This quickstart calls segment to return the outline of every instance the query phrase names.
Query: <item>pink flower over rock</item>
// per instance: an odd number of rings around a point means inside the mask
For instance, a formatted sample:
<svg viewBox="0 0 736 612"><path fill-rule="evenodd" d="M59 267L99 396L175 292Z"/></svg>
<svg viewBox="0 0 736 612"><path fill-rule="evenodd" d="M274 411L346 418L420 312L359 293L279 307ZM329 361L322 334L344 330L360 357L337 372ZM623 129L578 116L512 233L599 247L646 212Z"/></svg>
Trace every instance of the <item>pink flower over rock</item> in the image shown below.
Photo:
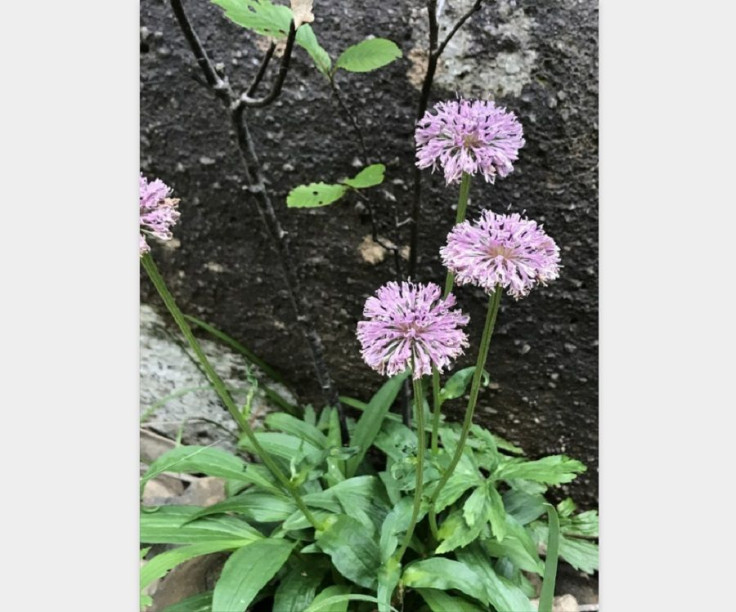
<svg viewBox="0 0 736 612"><path fill-rule="evenodd" d="M508 293L516 299L526 296L537 283L545 284L559 276L560 249L535 221L521 218L519 214L504 215L485 210L477 222L466 221L455 226L448 235L447 244L439 250L446 267L455 274L455 279L458 285L472 284L483 288L490 293L498 286L507 289Z"/></svg>
<svg viewBox="0 0 736 612"><path fill-rule="evenodd" d="M176 208L180 199L170 198L171 189L158 178L150 182L141 174L139 178L140 226L139 252L141 256L150 251L144 234L150 234L162 240L170 240L172 236L171 228L181 216Z"/></svg>
<svg viewBox="0 0 736 612"><path fill-rule="evenodd" d="M467 335L460 328L468 323L469 318L458 309L452 310L456 298L451 294L442 300L440 287L433 283L423 284L388 282L366 301L363 314L366 320L358 322L357 335L362 347L361 355L369 366L382 374L393 376L412 368L414 380L431 373L433 365L440 371L461 354L468 345Z"/></svg>
<svg viewBox="0 0 736 612"><path fill-rule="evenodd" d="M437 103L434 108L435 114L428 110L419 122L415 134L418 167L436 169L438 165L442 167L447 184L457 183L465 172L471 175L481 173L487 182L494 183L497 176L504 177L514 169L512 163L518 159L518 151L525 143L522 126L513 113L497 105L493 101L479 100L470 101L461 99Z"/></svg>

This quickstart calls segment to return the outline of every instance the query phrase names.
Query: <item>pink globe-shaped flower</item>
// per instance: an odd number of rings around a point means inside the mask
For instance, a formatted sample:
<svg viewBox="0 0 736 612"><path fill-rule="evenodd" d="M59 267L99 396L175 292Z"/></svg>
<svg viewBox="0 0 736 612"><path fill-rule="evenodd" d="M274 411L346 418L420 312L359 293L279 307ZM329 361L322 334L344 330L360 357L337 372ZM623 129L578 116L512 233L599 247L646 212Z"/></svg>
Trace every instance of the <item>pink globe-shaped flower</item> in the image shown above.
<svg viewBox="0 0 736 612"><path fill-rule="evenodd" d="M393 376L412 368L414 379L430 374L434 366L440 371L460 355L468 345L467 335L460 329L470 321L459 309L452 310L456 300L452 294L443 299L440 287L433 283L423 284L389 282L378 290L375 295L367 299L364 309L365 320L358 322L357 335L362 347L361 355L369 366L382 374Z"/></svg>
<svg viewBox="0 0 736 612"><path fill-rule="evenodd" d="M455 226L448 235L447 244L439 250L444 265L455 274L455 280L459 285L472 284L483 288L490 293L501 287L507 289L508 293L516 299L526 296L536 284L556 279L559 275L560 250L555 243L535 221L521 218L519 214L501 215L486 209L478 221L473 223L466 221Z"/></svg>
<svg viewBox="0 0 736 612"><path fill-rule="evenodd" d="M518 151L525 143L522 126L513 113L491 101L481 100L453 100L439 103L420 120L415 131L417 166L421 168L431 167L433 172L438 166L442 168L447 184L457 183L464 172L472 175L481 174L487 182L494 183L497 176L504 177L513 170L513 162L518 159Z"/></svg>
<svg viewBox="0 0 736 612"><path fill-rule="evenodd" d="M171 189L158 178L150 182L141 174L139 178L140 224L139 252L141 256L150 251L145 235L150 234L162 240L170 240L173 236L171 230L172 226L178 221L180 214L176 208L180 199L170 198Z"/></svg>

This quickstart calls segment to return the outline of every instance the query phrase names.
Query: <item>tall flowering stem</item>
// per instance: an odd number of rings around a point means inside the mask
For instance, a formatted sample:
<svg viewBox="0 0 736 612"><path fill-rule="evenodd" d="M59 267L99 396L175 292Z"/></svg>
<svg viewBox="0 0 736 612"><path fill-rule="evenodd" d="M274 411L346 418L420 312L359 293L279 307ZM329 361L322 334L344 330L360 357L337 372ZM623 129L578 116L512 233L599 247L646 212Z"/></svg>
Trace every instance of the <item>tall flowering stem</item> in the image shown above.
<svg viewBox="0 0 736 612"><path fill-rule="evenodd" d="M199 361L218 395L242 431L248 438L260 459L292 496L298 507L310 523L317 529L319 525L315 518L309 510L293 484L284 474L259 442L248 422L231 397L223 381L215 371L203 351L199 343L194 336L182 312L178 307L163 278L160 274L150 254L146 252L141 255L140 261L167 308L176 322Z"/></svg>
<svg viewBox="0 0 736 612"><path fill-rule="evenodd" d="M436 455L438 451L438 432L441 412L440 391L440 373L435 367L432 372L433 404L433 412L431 442L432 454ZM467 207L470 187L472 176L465 171L462 176L458 200L456 219L455 223L458 224L464 222L467 212ZM454 279L454 275L452 271L448 270L445 281L443 298L448 296L453 287Z"/></svg>
<svg viewBox="0 0 736 612"><path fill-rule="evenodd" d="M488 308L479 350L478 358L471 385L470 396L460 437L453 457L448 467L444 472L434 491L430 501L429 515L430 525L434 538L438 539L438 531L436 519L435 504L442 489L449 479L461 458L472 422L480 388L480 384L487 357L501 299L502 290L500 286L489 296Z"/></svg>
<svg viewBox="0 0 736 612"><path fill-rule="evenodd" d="M426 443L424 419L424 408L422 382L421 378L413 378L413 386L415 405L415 417L417 428L418 449L417 453L416 484L413 507L412 516L400 549L396 556L396 560L400 562L409 545L415 529L421 506L423 491L423 476L424 456Z"/></svg>

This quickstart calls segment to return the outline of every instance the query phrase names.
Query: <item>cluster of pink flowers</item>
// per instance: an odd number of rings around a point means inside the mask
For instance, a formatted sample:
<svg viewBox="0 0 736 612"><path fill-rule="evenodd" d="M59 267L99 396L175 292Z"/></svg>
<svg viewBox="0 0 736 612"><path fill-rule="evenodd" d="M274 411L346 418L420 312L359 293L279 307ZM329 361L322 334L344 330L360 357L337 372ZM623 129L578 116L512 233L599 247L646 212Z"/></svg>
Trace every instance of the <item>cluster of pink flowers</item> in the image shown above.
<svg viewBox="0 0 736 612"><path fill-rule="evenodd" d="M555 243L534 220L522 219L519 214L501 215L486 209L475 223L466 221L455 226L448 236L447 244L440 251L444 265L455 274L455 280L459 285L472 284L483 288L490 293L498 286L507 289L509 294L517 299L526 296L536 284L556 279L559 274L559 249Z"/></svg>
<svg viewBox="0 0 736 612"><path fill-rule="evenodd" d="M366 363L381 374L394 375L411 368L415 379L431 373L432 367L441 370L462 353L467 344L467 335L460 329L469 319L458 310L451 310L456 301L452 293L442 300L439 286L389 282L365 302L364 320L358 323L358 337ZM526 296L534 286L559 277L560 257L559 248L537 223L516 214L503 215L487 210L474 222L464 221L453 228L440 252L443 263L454 275L458 285L473 284L490 293L503 289L516 299ZM416 130L418 168L442 167L447 184L458 182L463 174L480 174L492 184L497 176L506 177L512 170L520 149L525 143L521 126L514 114L486 100L440 102L419 121Z"/></svg>
<svg viewBox="0 0 736 612"><path fill-rule="evenodd" d="M150 234L162 240L170 240L172 236L171 228L178 221L180 214L176 208L180 199L170 198L171 190L162 180L156 179L150 182L141 174L139 178L140 224L139 252L141 256L150 251L144 234Z"/></svg>
<svg viewBox="0 0 736 612"><path fill-rule="evenodd" d="M433 365L440 371L461 354L468 343L467 335L461 329L470 319L459 310L453 310L455 299L452 293L442 300L440 287L433 283L421 284L389 282L378 290L375 296L369 297L364 306L364 316L367 320L359 322L357 335L362 347L362 355L367 364L380 373L392 376L412 368L414 379L431 373Z"/></svg>
<svg viewBox="0 0 736 612"><path fill-rule="evenodd" d="M434 107L435 115L429 110L418 123L415 135L417 150L417 167L424 168L442 166L447 184L458 182L464 172L473 175L479 173L489 182L493 183L497 175L505 178L513 169L512 163L518 159L518 150L525 144L522 127L514 114L496 105L493 101L479 100L453 100L439 103Z"/></svg>

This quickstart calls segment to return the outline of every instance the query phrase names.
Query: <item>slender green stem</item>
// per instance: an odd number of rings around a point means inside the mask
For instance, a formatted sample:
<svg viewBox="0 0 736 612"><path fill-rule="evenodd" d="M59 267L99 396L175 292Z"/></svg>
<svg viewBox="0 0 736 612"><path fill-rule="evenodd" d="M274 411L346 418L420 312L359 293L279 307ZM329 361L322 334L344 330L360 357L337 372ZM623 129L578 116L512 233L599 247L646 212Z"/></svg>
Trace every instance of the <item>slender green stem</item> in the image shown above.
<svg viewBox="0 0 736 612"><path fill-rule="evenodd" d="M495 292L489 296L489 303L475 371L472 380L469 400L461 433L454 455L448 467L444 472L431 497L429 510L430 524L434 537L437 538L437 530L436 515L434 506L442 489L449 479L461 458L472 421L478 397L482 376L499 307L502 289L497 286Z"/></svg>
<svg viewBox="0 0 736 612"><path fill-rule="evenodd" d="M538 608L539 612L552 612L558 562L559 546L559 518L553 505L548 504L544 504L547 510L549 527L545 565L542 587L540 595Z"/></svg>
<svg viewBox="0 0 736 612"><path fill-rule="evenodd" d="M256 453L266 466L288 491L309 522L317 529L319 525L291 481L285 475L259 442L248 422L231 397L223 381L214 370L193 334L183 314L178 307L164 280L160 274L150 254L146 254L141 257L141 262L149 277L201 364L206 374L218 395L242 431L248 438Z"/></svg>
<svg viewBox="0 0 736 612"><path fill-rule="evenodd" d="M465 219L467 208L468 198L471 180L471 175L464 172L462 176L458 201L456 220L456 225L463 222ZM452 289L454 280L454 274L448 270L445 283L444 295L447 296Z"/></svg>
<svg viewBox="0 0 736 612"><path fill-rule="evenodd" d="M440 374L436 367L433 367L432 372L433 405L434 408L432 420L431 445L432 456L438 454L438 435L441 411L440 390Z"/></svg>
<svg viewBox="0 0 736 612"><path fill-rule="evenodd" d="M432 455L438 454L438 431L439 427L441 410L440 393L440 376L437 369L433 368L432 376L433 398L433 411L431 441ZM471 175L465 172L462 175L458 201L457 211L455 225L461 223L465 220L470 186L471 182ZM454 274L448 270L446 278L443 297L447 297L452 289L454 281Z"/></svg>
<svg viewBox="0 0 736 612"><path fill-rule="evenodd" d="M410 543L417 521L420 512L423 489L423 475L424 453L426 443L424 425L424 412L422 382L421 378L413 380L413 384L415 404L415 417L417 428L418 447L416 477L416 484L412 516L401 547L395 558L400 562Z"/></svg>

